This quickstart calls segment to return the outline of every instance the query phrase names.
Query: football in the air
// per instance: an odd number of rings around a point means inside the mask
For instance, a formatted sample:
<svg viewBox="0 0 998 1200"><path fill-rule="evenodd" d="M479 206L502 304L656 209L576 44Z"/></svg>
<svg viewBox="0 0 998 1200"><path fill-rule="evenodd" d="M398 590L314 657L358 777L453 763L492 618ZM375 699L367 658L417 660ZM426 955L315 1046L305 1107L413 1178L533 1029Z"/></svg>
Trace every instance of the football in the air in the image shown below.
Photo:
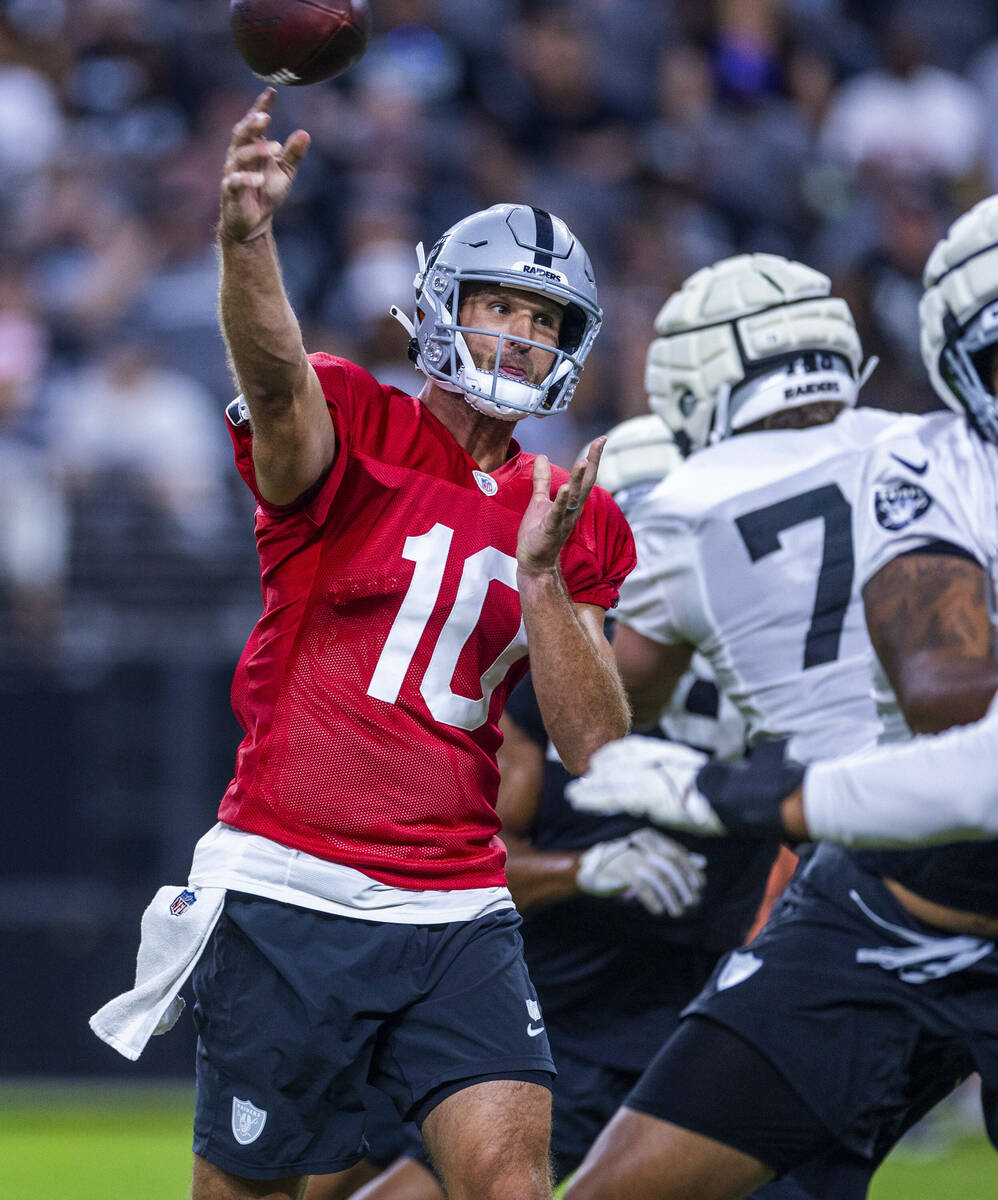
<svg viewBox="0 0 998 1200"><path fill-rule="evenodd" d="M355 64L363 56L370 34L370 17L367 0L230 0L230 21L236 47L253 72L271 84L293 86L313 84L329 79Z"/></svg>

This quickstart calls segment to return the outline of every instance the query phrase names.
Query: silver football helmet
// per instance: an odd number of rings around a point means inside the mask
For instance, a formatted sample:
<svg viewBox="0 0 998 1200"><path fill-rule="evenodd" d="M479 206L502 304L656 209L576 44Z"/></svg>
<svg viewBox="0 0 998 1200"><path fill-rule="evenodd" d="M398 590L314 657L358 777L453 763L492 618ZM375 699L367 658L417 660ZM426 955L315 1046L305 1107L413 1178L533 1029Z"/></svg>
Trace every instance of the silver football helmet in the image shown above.
<svg viewBox="0 0 998 1200"><path fill-rule="evenodd" d="M861 372L862 349L847 302L830 296L830 279L819 271L777 255L758 253L734 256L694 273L665 303L654 321L656 336L649 347L645 379L651 408L666 422L687 452L721 439L777 411L824 399L854 406L859 389L877 362L873 358Z"/></svg>
<svg viewBox="0 0 998 1200"><path fill-rule="evenodd" d="M415 314L411 321L395 307L390 311L411 334L410 354L419 370L443 388L463 394L473 407L491 416L514 421L530 414L545 416L563 410L570 401L602 320L592 267L588 255L563 221L543 210L524 205L502 204L470 215L442 235L427 257L418 245L419 269L415 279ZM464 284L482 282L543 294L563 306L564 312L559 342L549 374L537 385L502 374L499 366L506 335L461 325L460 314ZM464 336L467 332L494 335L497 344L493 368L479 368L473 360ZM525 340L551 353L551 345Z"/></svg>
<svg viewBox="0 0 998 1200"><path fill-rule="evenodd" d="M920 302L921 352L935 391L950 408L967 415L983 438L998 445L998 404L991 369L992 348L998 341L998 196L990 196L957 219L930 254L923 275L924 294Z"/></svg>
<svg viewBox="0 0 998 1200"><path fill-rule="evenodd" d="M609 491L625 514L649 491L684 460L669 429L657 414L649 413L621 421L609 431L599 464L596 483ZM588 453L588 445L582 455Z"/></svg>

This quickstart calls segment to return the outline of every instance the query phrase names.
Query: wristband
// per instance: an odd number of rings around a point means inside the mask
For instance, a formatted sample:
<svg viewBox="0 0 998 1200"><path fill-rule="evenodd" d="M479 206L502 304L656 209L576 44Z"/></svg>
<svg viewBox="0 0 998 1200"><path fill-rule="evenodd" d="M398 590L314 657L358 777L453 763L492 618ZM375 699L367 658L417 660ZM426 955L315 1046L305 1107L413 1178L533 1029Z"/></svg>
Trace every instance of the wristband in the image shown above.
<svg viewBox="0 0 998 1200"><path fill-rule="evenodd" d="M800 786L805 768L785 758L788 739L758 742L745 760L734 764L709 762L697 773L696 786L709 803L728 832L733 835L779 840L786 840L781 814L782 803Z"/></svg>

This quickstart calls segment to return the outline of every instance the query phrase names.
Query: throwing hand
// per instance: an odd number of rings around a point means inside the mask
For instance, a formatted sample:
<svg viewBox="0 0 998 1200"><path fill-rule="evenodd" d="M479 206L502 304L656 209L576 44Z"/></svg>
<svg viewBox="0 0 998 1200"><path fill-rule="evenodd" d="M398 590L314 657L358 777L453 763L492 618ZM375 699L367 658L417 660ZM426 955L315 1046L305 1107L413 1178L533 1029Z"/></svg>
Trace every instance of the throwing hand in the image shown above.
<svg viewBox="0 0 998 1200"><path fill-rule="evenodd" d="M270 113L276 93L271 87L259 96L245 116L236 124L227 153L221 189L220 233L233 241L246 242L265 232L274 213L289 193L296 171L310 144L310 137L303 129L294 131L284 144L266 139L271 119Z"/></svg>

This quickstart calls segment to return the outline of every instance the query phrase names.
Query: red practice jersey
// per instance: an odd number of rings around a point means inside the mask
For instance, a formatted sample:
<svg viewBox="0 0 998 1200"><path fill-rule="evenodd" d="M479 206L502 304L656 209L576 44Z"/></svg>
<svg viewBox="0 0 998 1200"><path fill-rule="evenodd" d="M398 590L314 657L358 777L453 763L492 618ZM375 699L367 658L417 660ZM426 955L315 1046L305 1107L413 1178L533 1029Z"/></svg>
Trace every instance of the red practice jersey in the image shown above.
<svg viewBox="0 0 998 1200"><path fill-rule="evenodd" d="M239 471L258 498L256 526L264 609L240 659L232 690L233 709L246 735L218 816L225 823L358 870L389 886L449 889L502 885L505 856L496 815L498 719L509 692L527 670L526 645L516 584L516 538L532 489L533 457L514 444L505 464L486 475L421 401L380 383L358 366L325 354L311 357L322 384L338 441L334 466L318 491L283 509L266 504L256 489L249 424L231 429ZM573 601L610 608L635 560L630 530L610 495L597 487L589 498L561 556L561 569ZM568 474L553 466L552 495Z"/></svg>

